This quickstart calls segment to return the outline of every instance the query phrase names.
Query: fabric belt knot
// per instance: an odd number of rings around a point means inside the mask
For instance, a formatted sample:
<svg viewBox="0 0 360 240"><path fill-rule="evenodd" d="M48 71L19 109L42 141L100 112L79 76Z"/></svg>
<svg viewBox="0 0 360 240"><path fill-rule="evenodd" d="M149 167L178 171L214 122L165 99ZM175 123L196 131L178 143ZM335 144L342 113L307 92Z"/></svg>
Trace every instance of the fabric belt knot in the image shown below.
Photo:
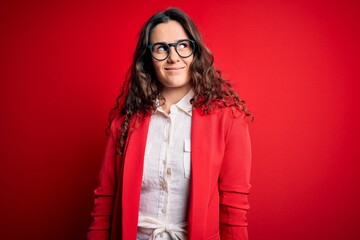
<svg viewBox="0 0 360 240"><path fill-rule="evenodd" d="M186 239L186 235L185 235L187 231L185 229L187 225L187 223L172 224L166 224L159 220L151 217L143 216L139 216L138 223L138 227L140 228L153 230L152 234L150 235L149 240L155 240L157 235L162 233L165 232L169 233L172 239L175 240L182 240Z"/></svg>

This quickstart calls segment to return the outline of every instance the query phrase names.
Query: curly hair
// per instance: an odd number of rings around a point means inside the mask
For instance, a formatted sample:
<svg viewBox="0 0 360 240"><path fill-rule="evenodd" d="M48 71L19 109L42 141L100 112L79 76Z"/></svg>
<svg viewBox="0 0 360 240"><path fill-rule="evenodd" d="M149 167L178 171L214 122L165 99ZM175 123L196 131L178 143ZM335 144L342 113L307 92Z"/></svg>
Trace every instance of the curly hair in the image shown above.
<svg viewBox="0 0 360 240"><path fill-rule="evenodd" d="M196 46L193 60L190 66L191 80L192 87L195 95L191 101L193 108L200 108L204 114L210 114L216 109L230 106L238 109L245 114L249 122L253 121L253 116L248 110L244 101L232 90L232 86L229 81L223 79L220 71L214 68L214 58L210 51L205 45L199 32L193 21L181 10L174 8L168 8L167 10L157 13L150 18L141 29L133 58L133 61L128 73L120 95L117 97L115 106L111 110L108 117L109 123L107 130L107 134L115 118L124 118L120 126L117 130L117 137L118 153L121 154L124 150L126 140L130 127L130 120L135 116L148 115L154 112L157 107L156 100L159 99L161 106L166 101L161 95L163 87L156 77L153 67L152 59L147 47L150 43L150 36L153 28L160 23L166 23L170 20L177 21L182 26L189 38L196 42Z"/></svg>

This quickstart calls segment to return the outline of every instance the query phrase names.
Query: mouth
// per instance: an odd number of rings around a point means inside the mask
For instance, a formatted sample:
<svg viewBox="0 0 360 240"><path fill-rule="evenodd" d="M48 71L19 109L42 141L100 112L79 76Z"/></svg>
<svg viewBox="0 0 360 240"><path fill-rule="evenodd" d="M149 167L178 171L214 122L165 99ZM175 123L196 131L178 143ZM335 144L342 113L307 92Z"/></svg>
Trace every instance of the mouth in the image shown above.
<svg viewBox="0 0 360 240"><path fill-rule="evenodd" d="M181 67L165 67L164 69L167 71L176 71L181 70L185 68L185 66Z"/></svg>

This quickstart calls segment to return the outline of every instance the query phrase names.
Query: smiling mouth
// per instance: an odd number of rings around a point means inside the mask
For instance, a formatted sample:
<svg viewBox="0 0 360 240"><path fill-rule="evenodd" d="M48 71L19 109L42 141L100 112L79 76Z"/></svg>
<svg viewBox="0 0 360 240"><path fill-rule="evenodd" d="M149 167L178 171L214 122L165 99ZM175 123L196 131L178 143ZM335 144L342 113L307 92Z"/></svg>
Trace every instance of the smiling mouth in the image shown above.
<svg viewBox="0 0 360 240"><path fill-rule="evenodd" d="M174 71L183 69L186 67L172 67L168 68L163 68L166 70Z"/></svg>

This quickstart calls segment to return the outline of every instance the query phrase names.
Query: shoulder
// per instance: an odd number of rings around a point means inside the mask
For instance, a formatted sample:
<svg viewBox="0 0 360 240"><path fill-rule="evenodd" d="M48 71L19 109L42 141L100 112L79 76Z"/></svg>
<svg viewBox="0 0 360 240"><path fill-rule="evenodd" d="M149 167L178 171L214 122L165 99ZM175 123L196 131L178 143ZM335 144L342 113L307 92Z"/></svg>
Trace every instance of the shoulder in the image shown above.
<svg viewBox="0 0 360 240"><path fill-rule="evenodd" d="M151 114L145 113L141 113L137 114L134 114L131 116L129 121L127 122L129 131L139 127L139 125L145 122L143 121L150 118ZM116 137L122 125L126 119L126 115L122 115L120 116L116 116L112 121L110 127L110 134Z"/></svg>
<svg viewBox="0 0 360 240"><path fill-rule="evenodd" d="M245 114L242 110L235 107L225 107L220 110L218 114L221 119L222 119L221 124L224 130L225 138L227 140L225 140L227 144L241 144L237 146L239 146L249 142L249 128L248 123L249 123L248 119Z"/></svg>
<svg viewBox="0 0 360 240"><path fill-rule="evenodd" d="M225 134L223 135L228 135L232 131L236 131L247 128L246 114L238 108L234 106L225 107L214 109L210 114L204 114L200 109L196 109L193 115L193 120L194 126L210 130L210 129L217 130L215 131Z"/></svg>
<svg viewBox="0 0 360 240"><path fill-rule="evenodd" d="M115 138L116 138L117 135L122 123L123 123L124 119L125 119L125 115L121 116L118 116L113 119L110 126L110 135Z"/></svg>
<svg viewBox="0 0 360 240"><path fill-rule="evenodd" d="M247 128L248 123L246 119L246 115L242 110L235 106L228 106L230 107L225 107L218 109L216 114L218 115L217 118L221 119L221 120L228 130L229 131L235 127L236 128L240 127L241 128Z"/></svg>
<svg viewBox="0 0 360 240"><path fill-rule="evenodd" d="M246 121L246 115L244 111L239 108L241 107L237 106L227 106L223 105L221 106L217 106L213 108L212 109L207 115L209 115L216 118L223 118L232 121L235 119Z"/></svg>

